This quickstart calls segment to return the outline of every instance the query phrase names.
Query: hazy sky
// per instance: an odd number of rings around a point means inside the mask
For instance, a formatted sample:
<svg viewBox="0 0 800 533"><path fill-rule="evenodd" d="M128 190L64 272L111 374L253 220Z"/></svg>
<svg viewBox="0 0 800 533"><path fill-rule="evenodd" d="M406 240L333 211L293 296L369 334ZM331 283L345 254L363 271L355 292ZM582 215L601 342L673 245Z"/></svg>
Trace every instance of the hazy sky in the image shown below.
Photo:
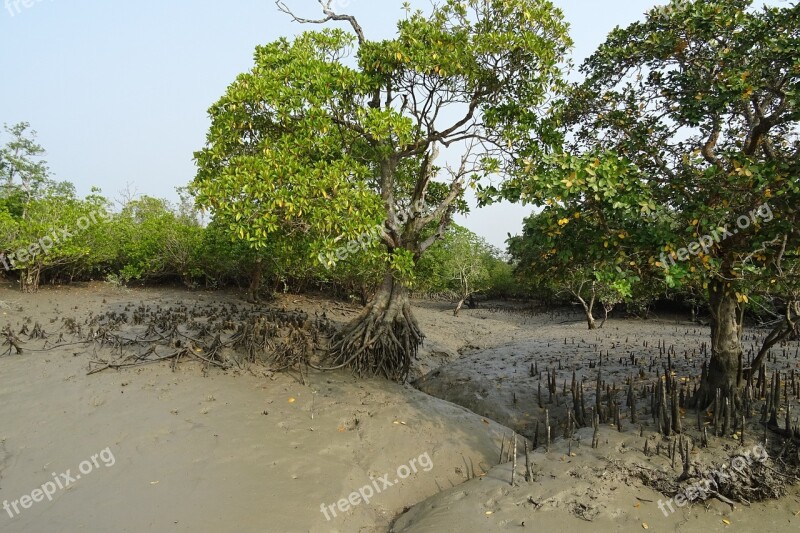
<svg viewBox="0 0 800 533"><path fill-rule="evenodd" d="M119 198L127 185L140 194L176 199L175 188L187 185L194 177L193 153L203 145L209 123L206 112L238 74L250 69L255 46L309 28L293 23L275 7L274 0L139 0L132 2L89 0L4 0L0 13L0 123L30 122L39 135L38 140L47 150L47 159L56 179L73 181L82 195L98 185L108 197ZM571 25L576 65L592 52L616 25L626 25L639 18L659 0L555 0ZM531 212L531 208L504 204L476 211L460 222L502 249L507 235L520 232L522 218ZM402 16L402 0L334 0L339 10L357 15L370 38L391 36L395 21ZM319 6L315 0L287 0L287 4L301 13L317 16ZM427 9L428 1L412 0L411 6Z"/></svg>

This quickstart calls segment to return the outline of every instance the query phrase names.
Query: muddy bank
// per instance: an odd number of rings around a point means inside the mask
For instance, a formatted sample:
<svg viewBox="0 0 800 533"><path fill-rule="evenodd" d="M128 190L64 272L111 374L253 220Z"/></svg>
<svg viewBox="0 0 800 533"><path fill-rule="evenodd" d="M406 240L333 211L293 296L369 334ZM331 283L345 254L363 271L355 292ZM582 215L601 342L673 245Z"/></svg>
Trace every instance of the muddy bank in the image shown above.
<svg viewBox="0 0 800 533"><path fill-rule="evenodd" d="M83 288L47 289L33 296L2 290L0 297L9 306L0 312L0 326L10 325L16 333L39 322L48 339L29 339L23 334L23 354L0 355L0 504L8 500L11 513L0 509L0 530L12 532L69 531L287 531L386 531L391 520L408 507L489 469L505 428L453 404L426 395L411 388L378 380L357 380L343 372L307 374L308 387L288 374L253 371L204 369L201 363L186 361L173 369L166 363L87 376L90 359L114 355L80 344L41 352L46 342L62 335L69 341L63 318L79 319L129 305L193 305L230 299L242 305L238 294L152 290L114 290L102 284ZM36 490L68 471L73 479L82 467L89 472L38 502ZM347 499L365 486L375 487L369 503ZM331 316L348 314L333 303L322 303ZM309 306L307 300L294 298L281 305ZM113 465L99 460L102 449L113 455Z"/></svg>
<svg viewBox="0 0 800 533"><path fill-rule="evenodd" d="M767 526L774 531L794 531L800 524L800 479L783 474L784 437L767 431L769 458L736 476L715 476L715 492L738 495L740 500L729 506L724 496L703 498L679 507L669 498L695 486L703 476L762 445L764 430L757 417L748 421L743 438L741 428L724 437L710 436L708 446L703 445L695 410L680 409L683 435L666 438L657 432L648 391L664 375L666 366L687 396L692 390L707 354L709 328L696 325L679 316L650 320L613 320L603 330L589 331L578 315L562 320L543 314L528 317L513 341L489 349L475 350L414 382L421 390L461 405L515 429L519 435L516 486L511 487L511 454L505 455L488 475L432 497L399 518L392 531L497 531L527 527L553 529L607 531L659 530L720 531L733 527L748 531ZM584 391L586 404L595 409L598 374L601 378L601 404L621 405L620 428L614 419L600 425L596 434L591 427L569 429L567 412L575 407L572 380ZM780 371L786 380L798 367L798 342L786 343L774 351L769 364L770 373ZM532 479L525 480L524 436L540 447L530 455ZM747 349L751 354L766 332L756 331L745 334ZM688 477L684 475L683 455L674 451L676 446L687 446ZM627 394L629 386L635 391L636 418L634 422ZM549 415L553 442L547 451L544 424ZM711 413L703 413L698 423L713 432ZM786 398L797 410L797 397L789 388ZM598 448L590 447L597 438Z"/></svg>
<svg viewBox="0 0 800 533"><path fill-rule="evenodd" d="M600 429L599 447L591 449L592 429L577 429L572 439L563 439L563 427L554 430L550 451L540 448L531 454L531 482L523 480L523 438L518 438L517 486L511 487L507 438L513 432L494 418L531 437L530 426L547 408L556 422L570 403L569 382L574 370L591 404L598 359L603 356L604 386L621 391L624 380L645 370L639 386L654 378L666 345L687 352L676 365L676 374L695 373L707 330L677 321L609 323L601 332L586 332L578 318L568 312L544 315L487 309L465 310L457 319L446 304L415 302L415 312L427 336L416 372L420 387L445 399L381 380L357 380L345 372L273 373L258 365L236 365L221 369L192 356L119 371L110 367L90 376L91 362L116 360L121 356L114 347L82 342L95 317L125 311L179 309L190 322L198 320L191 310L234 306L247 310L241 294L157 289L124 290L100 284L81 287L46 289L32 296L0 288L0 328L10 327L23 342L21 355L6 345L0 359L0 505L7 501L12 512L0 509L1 531L279 531L495 531L524 528L609 531L654 530L723 530L730 523L745 530L766 525L776 531L796 530L800 500L795 489L782 499L733 509L717 500L682 508L665 518L656 503L663 497L646 485L643 468L669 480L681 471L674 465L647 421L642 432L625 417L623 433L610 423ZM270 305L343 323L358 309L321 298L289 296ZM709 448L690 448L699 458L723 461L736 449L714 438ZM546 387L539 408L538 387L550 370L559 384L552 398ZM791 355L773 360L783 369L797 364ZM652 445L648 455L642 449L645 439ZM49 491L57 479L66 486ZM84 326L81 335L74 334L75 324Z"/></svg>

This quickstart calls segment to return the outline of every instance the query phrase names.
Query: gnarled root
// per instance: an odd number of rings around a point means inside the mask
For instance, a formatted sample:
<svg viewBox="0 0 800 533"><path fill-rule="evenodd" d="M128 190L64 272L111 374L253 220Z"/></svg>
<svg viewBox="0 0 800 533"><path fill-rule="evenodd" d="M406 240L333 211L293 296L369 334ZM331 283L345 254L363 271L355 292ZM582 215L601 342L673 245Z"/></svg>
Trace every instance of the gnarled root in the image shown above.
<svg viewBox="0 0 800 533"><path fill-rule="evenodd" d="M353 320L338 333L334 339L330 352L333 359L334 368L348 367L360 376L382 375L391 380L404 382L408 376L412 357L416 359L418 347L422 344L424 337L412 313L406 292L393 281L388 281L380 290L371 303Z"/></svg>

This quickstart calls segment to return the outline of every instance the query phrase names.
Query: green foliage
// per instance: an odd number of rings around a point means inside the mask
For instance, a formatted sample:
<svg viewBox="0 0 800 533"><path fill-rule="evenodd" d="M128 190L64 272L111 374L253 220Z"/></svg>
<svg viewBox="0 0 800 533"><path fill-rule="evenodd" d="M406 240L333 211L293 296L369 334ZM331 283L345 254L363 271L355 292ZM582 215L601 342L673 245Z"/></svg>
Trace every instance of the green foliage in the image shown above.
<svg viewBox="0 0 800 533"><path fill-rule="evenodd" d="M77 198L72 191L65 194L56 189L47 192L44 197L31 201L27 207L28 218L18 221L18 231L12 249L28 247L35 243L41 244L39 250L26 261L17 261L17 267L35 271L50 272L53 277L65 277L69 279L83 272L90 272L110 259L113 245L105 234L103 226L109 218L108 205L107 201L99 195L94 194L82 200Z"/></svg>
<svg viewBox="0 0 800 533"><path fill-rule="evenodd" d="M542 237L526 231L542 251L550 248L557 257L542 258L551 270L570 262L576 251L565 239L586 243L581 253L593 258L604 257L607 265L635 271L641 277L657 275L670 287L691 292L712 286L714 280L734 284L740 294L774 290L790 282L786 276L799 251L800 199L798 121L800 117L800 69L800 7L755 9L749 0L714 0L710 1L675 1L649 12L645 20L614 31L581 68L587 79L575 85L559 107L565 149L545 158L522 162L527 165L528 177L510 180L501 190L487 189L486 194L550 206L557 211L539 224ZM704 249L677 259L679 250L715 233L725 236ZM563 235L555 239L553 221L571 220ZM591 228L579 228L571 216L570 210L591 221ZM746 229L735 228L740 215L752 219ZM752 216L768 208L774 218Z"/></svg>
<svg viewBox="0 0 800 533"><path fill-rule="evenodd" d="M451 295L459 300L466 299L475 294L492 292L496 295L505 296L512 292L513 281L510 265L500 259L499 252L482 238L463 227L453 224L447 231L442 239L432 246L418 263L414 289L422 293Z"/></svg>
<svg viewBox="0 0 800 533"><path fill-rule="evenodd" d="M97 228L108 219L108 203L96 193L82 200L76 197L72 184L54 182L48 178L46 163L39 159L45 151L33 141L34 133L26 137L27 124L22 123L6 130L13 137L0 150L0 164L5 182L0 193L0 250L4 269L20 271L21 289L36 290L43 274L69 278L91 271L107 259L108 248L101 245L105 234Z"/></svg>
<svg viewBox="0 0 800 533"><path fill-rule="evenodd" d="M550 91L562 87L560 65L570 41L560 12L546 0L491 0L486 2L446 0L426 15L418 10L399 22L393 39L369 42L355 19L347 17L355 34L330 29L302 34L292 41L283 39L257 48L253 70L239 76L210 111L212 122L205 147L196 154L198 172L192 187L200 205L211 210L215 220L253 248L277 247L275 257L323 255L366 231L378 221L384 224L385 265L408 284L413 282L416 261L446 230L455 211L465 211L464 190L490 174L514 170L519 144L533 155L535 135L547 136L550 126L539 113ZM433 164L441 148L462 147L464 155L460 168L439 167Z"/></svg>
<svg viewBox="0 0 800 533"><path fill-rule="evenodd" d="M497 298L522 298L528 296L516 279L514 275L514 268L509 259L503 256L495 249L495 253L489 263L488 268L489 279L488 288L485 293L488 297Z"/></svg>
<svg viewBox="0 0 800 533"><path fill-rule="evenodd" d="M352 241L359 246L351 245L352 252L348 252L345 258L330 265L322 261L317 262L314 276L333 293L352 300L356 300L362 304L366 304L369 298L382 281L386 268L388 255L380 245L380 233L372 230L361 235L359 240ZM349 243L340 243L341 249L346 250Z"/></svg>
<svg viewBox="0 0 800 533"><path fill-rule="evenodd" d="M798 122L800 118L800 69L800 7L753 9L751 1L743 0L676 2L649 12L646 21L613 31L608 40L582 67L588 80L576 88L564 116L567 123L575 126L575 149L604 148L630 160L647 182L640 200L663 207L654 233L662 242L649 261L665 269L666 280L675 287L717 279L732 280L743 294L765 279L774 278L782 269L784 238L791 251L799 248L800 203ZM684 261L675 261L678 250L708 235L721 234L727 225L732 233ZM740 215L752 219L747 228L735 228ZM765 205L775 217L753 217ZM662 251L674 259L666 261L659 257Z"/></svg>
<svg viewBox="0 0 800 533"><path fill-rule="evenodd" d="M635 286L650 273L648 268L642 268L637 234L638 214L621 208L611 208L612 199L606 202L608 216L600 216L600 211L582 206L582 197L569 197L559 203L551 201L538 213L532 215L525 220L523 234L509 239L509 251L516 265L516 275L530 287L545 288L556 294L564 291L589 305L595 299L609 308L633 298ZM593 199L589 203L603 203Z"/></svg>
<svg viewBox="0 0 800 533"><path fill-rule="evenodd" d="M42 160L45 150L36 141L36 132L30 129L30 124L25 121L11 126L4 124L3 129L6 135L10 137L4 146L0 147L0 206L5 207L12 215L24 218L27 203L40 196L45 188L53 185L49 178L49 172L46 162Z"/></svg>
<svg viewBox="0 0 800 533"><path fill-rule="evenodd" d="M153 282L180 280L188 286L214 287L249 284L259 270L273 290L299 290L317 287L365 302L383 281L387 265L410 285L425 286L431 291L450 291L464 294L495 289L504 296L514 289L509 265L497 257L499 253L466 229L456 227L446 231L446 242L434 248L433 259L418 266L419 256L406 246L391 250L381 245L386 227L374 211L370 217L371 238L338 261L336 249L351 246L347 239L357 228L352 221L367 221L367 215L348 204L354 216L337 224L353 228L331 239L328 233L304 226L308 220L287 218L286 235L278 233L257 246L235 234L235 222L219 212L208 225L184 189L179 191L182 201L174 207L166 201L146 196L130 201L114 214L110 203L97 189L84 199L77 198L72 184L54 182L46 175L46 163L40 158L45 151L26 136L28 125L20 125L7 146L0 150L8 177L0 195L0 252L11 276L18 276L24 290L36 290L39 283L102 279L121 284L137 281ZM463 210L463 199L453 197L453 191L444 183L428 181L426 202L451 202L450 210ZM398 189L413 186L412 176L424 156L398 162ZM431 218L422 235L430 244L441 227ZM328 203L339 189L333 188L327 199L323 193L321 204ZM24 189L31 183L32 195ZM374 191L364 197L374 200ZM284 186L291 187L296 183L287 181Z"/></svg>
<svg viewBox="0 0 800 533"><path fill-rule="evenodd" d="M332 108L347 93L364 93L365 79L333 59L346 54L354 39L340 31L304 34L293 43L283 40L257 49L254 69L238 78L225 95L210 111L213 121L206 148L197 153L198 174L193 185L199 204L212 210L216 220L227 225L230 232L256 249L271 244L288 250L300 240L309 239L322 249L338 236L353 237L377 217L378 199L367 185L374 169L358 153L369 149L357 136L337 126Z"/></svg>

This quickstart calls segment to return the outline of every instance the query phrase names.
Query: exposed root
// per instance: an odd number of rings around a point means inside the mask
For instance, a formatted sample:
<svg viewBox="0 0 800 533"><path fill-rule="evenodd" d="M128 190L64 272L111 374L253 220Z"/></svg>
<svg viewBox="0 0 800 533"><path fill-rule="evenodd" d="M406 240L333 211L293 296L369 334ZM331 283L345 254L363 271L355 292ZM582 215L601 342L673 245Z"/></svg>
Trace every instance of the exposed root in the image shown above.
<svg viewBox="0 0 800 533"><path fill-rule="evenodd" d="M388 292L381 293L349 324L338 333L326 315L310 316L305 312L238 304L194 306L177 305L169 307L130 304L123 310L110 311L81 321L68 317L62 319L61 331L54 334L59 338L50 349L73 344L94 345L96 355L89 365L88 373L93 374L107 370L117 370L169 361L174 371L180 362L192 360L203 363L204 370L214 367L222 369L245 368L249 365L264 365L270 372L298 371L303 382L308 368L327 370L348 367L361 376L379 375L402 382L407 379L411 364L424 337L412 313L405 289L392 283ZM25 335L30 339L45 340L50 336L38 323L31 330L25 325L19 334L7 327L1 333L9 352L14 349L21 353L22 343L18 335ZM331 366L320 365L319 361L325 358L332 362Z"/></svg>
<svg viewBox="0 0 800 533"><path fill-rule="evenodd" d="M231 304L199 306L189 309L184 304L166 308L141 305L137 307L129 305L122 311L110 311L100 315L91 316L81 324L71 318L64 318L57 344L49 349L64 345L84 343L104 350L89 363L88 375L111 369L122 369L169 361L174 372L180 362L193 360L202 363L205 371L212 367L227 369L256 364L265 366L271 371L299 370L301 379L305 383L304 371L312 358L325 353L334 328L326 317L309 317L308 313ZM37 323L30 333L25 326L21 333L32 339L45 339L50 335ZM19 338L7 327L3 334L6 338L6 344L19 349ZM65 334L81 339L78 343L63 344Z"/></svg>
<svg viewBox="0 0 800 533"><path fill-rule="evenodd" d="M10 324L3 330L2 334L5 338L3 345L9 346L7 354L11 354L12 349L15 349L17 354L22 354L23 350L21 346L22 343L18 337L14 333L11 329Z"/></svg>
<svg viewBox="0 0 800 533"><path fill-rule="evenodd" d="M671 473L642 467L634 467L637 475L644 485L654 489L668 496L680 494L689 502L698 503L714 498L732 506L736 504L749 505L753 502L779 498L785 495L788 487L800 481L800 462L798 462L798 449L796 445L789 443L772 457L761 460L750 460L746 454L734 454L726 464L716 467L694 464L691 473L676 478Z"/></svg>
<svg viewBox="0 0 800 533"><path fill-rule="evenodd" d="M380 375L399 382L405 382L409 373L412 359L417 357L418 347L422 344L424 337L406 299L400 298L387 304L384 299L379 298L368 306L335 336L331 351L333 365L330 369L349 367L359 376L369 376Z"/></svg>

